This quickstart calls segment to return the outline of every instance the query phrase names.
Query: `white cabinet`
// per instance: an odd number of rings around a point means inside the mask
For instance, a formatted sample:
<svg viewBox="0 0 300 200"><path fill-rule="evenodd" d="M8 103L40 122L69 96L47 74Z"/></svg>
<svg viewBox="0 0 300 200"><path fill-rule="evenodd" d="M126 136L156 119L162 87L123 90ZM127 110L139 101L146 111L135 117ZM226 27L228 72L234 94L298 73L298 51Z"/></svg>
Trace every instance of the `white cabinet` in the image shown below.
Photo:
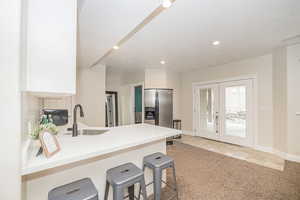
<svg viewBox="0 0 300 200"><path fill-rule="evenodd" d="M71 95L76 93L76 47L77 17L77 1L73 0L27 0L24 6L22 39L23 43L22 62L23 66L22 67L22 90L32 92L37 94L56 95Z"/></svg>

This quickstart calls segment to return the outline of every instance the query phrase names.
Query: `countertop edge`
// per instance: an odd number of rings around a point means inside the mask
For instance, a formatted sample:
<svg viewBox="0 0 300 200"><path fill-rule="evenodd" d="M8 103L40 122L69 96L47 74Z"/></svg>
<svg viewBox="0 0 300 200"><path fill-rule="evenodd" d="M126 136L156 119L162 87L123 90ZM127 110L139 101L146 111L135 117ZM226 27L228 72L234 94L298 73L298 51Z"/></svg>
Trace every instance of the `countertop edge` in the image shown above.
<svg viewBox="0 0 300 200"><path fill-rule="evenodd" d="M178 135L178 131L177 133L167 133L166 135L162 136L154 137L150 139L148 139L133 143L129 143L125 145L117 147L116 147L102 151L95 151L95 152L77 155L66 159L54 161L49 163L49 162L39 165L35 167L26 167L21 169L21 175L24 176L28 175L42 171L47 170L58 167L81 161L95 157L112 153L118 151L123 150L137 146L150 143L156 141L163 140L161 139L166 139L167 137L171 137L177 135Z"/></svg>

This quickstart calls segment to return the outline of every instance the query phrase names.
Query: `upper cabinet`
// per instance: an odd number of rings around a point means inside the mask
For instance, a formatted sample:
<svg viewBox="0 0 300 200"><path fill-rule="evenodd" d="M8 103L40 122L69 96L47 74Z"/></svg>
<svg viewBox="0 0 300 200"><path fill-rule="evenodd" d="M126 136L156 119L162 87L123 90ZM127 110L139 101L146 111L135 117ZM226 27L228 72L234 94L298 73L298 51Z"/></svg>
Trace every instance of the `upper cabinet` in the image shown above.
<svg viewBox="0 0 300 200"><path fill-rule="evenodd" d="M23 28L22 39L23 43L22 60L22 85L22 90L44 95L71 95L76 93L76 48L77 40L76 36L77 30L77 0L28 0L24 1L23 14Z"/></svg>

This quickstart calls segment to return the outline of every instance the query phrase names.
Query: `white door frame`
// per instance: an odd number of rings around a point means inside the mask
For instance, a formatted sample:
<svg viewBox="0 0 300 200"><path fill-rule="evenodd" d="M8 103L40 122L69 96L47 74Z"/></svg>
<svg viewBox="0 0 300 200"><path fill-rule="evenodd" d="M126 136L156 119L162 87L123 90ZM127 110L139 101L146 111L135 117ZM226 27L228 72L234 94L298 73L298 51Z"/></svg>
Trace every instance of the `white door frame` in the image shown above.
<svg viewBox="0 0 300 200"><path fill-rule="evenodd" d="M130 84L130 103L131 101L130 106L130 118L131 124L135 124L135 108L134 110L135 106L135 87L138 86L142 86L142 123L144 123L144 91L143 93L144 89L144 82L140 82L138 83Z"/></svg>
<svg viewBox="0 0 300 200"><path fill-rule="evenodd" d="M257 75L255 74L251 74L249 75L233 77L225 79L221 79L208 81L196 82L192 83L193 104L193 135L197 137L197 128L198 124L197 119L197 105L196 101L197 95L196 88L200 86L202 86L214 84L219 84L221 83L234 81L247 80L251 79L253 82L253 120L252 124L253 128L253 142L251 146L251 147L255 148L258 144L258 126L257 122L258 116L258 105L257 107L258 98Z"/></svg>
<svg viewBox="0 0 300 200"><path fill-rule="evenodd" d="M222 136L220 137L221 141L238 144L244 146L254 147L254 143L253 122L254 118L253 113L253 79L248 79L246 80L242 80L226 82L223 82L220 86L220 109L221 118L220 123L220 133L222 133ZM246 94L246 108L247 112L246 127L246 137L242 138L226 134L225 132L226 128L226 120L225 113L226 115L225 106L226 108L225 101L226 98L225 93L225 89L228 87L236 86L240 86L243 85L247 88L248 88Z"/></svg>
<svg viewBox="0 0 300 200"><path fill-rule="evenodd" d="M193 102L194 110L194 118L193 116L195 129L194 136L200 136L211 139L216 140L220 139L219 138L216 134L209 133L206 130L207 134L202 134L200 135L198 130L200 130L199 121L201 112L199 103L200 103L199 99L200 97L200 93L199 89L203 89L210 88L212 89L212 92L216 100L217 99L218 101L219 97L219 93L215 93L215 91L219 91L219 87L218 84L203 84L205 85L194 86L194 98L195 98ZM215 122L215 112L213 113L214 117L214 121L213 128L214 133L215 133L217 129ZM212 102L215 104L214 107L215 109L219 110L219 102L214 102L216 101ZM196 100L197 98L197 102Z"/></svg>

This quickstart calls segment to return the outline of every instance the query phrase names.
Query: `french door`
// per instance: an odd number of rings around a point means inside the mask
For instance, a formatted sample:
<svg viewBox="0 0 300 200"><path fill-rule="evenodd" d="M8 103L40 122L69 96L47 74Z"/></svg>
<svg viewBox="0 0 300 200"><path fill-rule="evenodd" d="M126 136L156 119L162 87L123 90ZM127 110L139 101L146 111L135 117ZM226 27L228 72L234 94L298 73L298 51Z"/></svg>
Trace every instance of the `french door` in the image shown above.
<svg viewBox="0 0 300 200"><path fill-rule="evenodd" d="M253 79L248 79L246 80L242 80L219 82L215 84L195 85L194 88L194 128L197 136L199 136L215 140L246 146L252 146L253 144L253 94Z"/></svg>

